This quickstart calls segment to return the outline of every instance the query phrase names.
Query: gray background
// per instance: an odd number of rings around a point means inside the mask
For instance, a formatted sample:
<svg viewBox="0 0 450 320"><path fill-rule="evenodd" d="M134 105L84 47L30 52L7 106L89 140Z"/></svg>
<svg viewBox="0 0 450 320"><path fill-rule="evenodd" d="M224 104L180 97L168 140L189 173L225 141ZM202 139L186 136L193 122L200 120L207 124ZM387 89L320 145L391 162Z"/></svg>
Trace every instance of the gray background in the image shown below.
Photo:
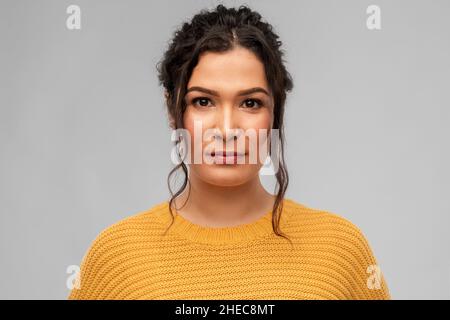
<svg viewBox="0 0 450 320"><path fill-rule="evenodd" d="M214 6L218 1L8 1L1 0L0 10L0 298L65 299L69 291L66 286L66 266L79 264L91 242L102 229L125 217L146 209L168 197L166 178L170 168L170 135L160 87L157 83L155 67L175 29L200 9ZM309 206L331 211L349 219L363 230L381 266L394 299L450 299L450 201L449 105L450 1L246 1L274 26L284 44L288 69L294 77L295 87L286 104L287 162L291 180L288 196ZM71 31L66 28L66 9L71 3L81 6L82 30ZM381 6L382 30L371 31L366 28L366 9L371 3ZM244 4L239 1L227 1L228 5ZM264 183L271 184L271 177L265 177Z"/></svg>

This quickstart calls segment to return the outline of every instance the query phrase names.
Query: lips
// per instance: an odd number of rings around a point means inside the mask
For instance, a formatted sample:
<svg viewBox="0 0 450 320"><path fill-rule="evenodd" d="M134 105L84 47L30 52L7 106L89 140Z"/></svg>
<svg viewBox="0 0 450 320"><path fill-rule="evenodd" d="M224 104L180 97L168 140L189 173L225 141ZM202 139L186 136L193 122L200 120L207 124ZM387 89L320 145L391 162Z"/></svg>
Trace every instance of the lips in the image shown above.
<svg viewBox="0 0 450 320"><path fill-rule="evenodd" d="M234 157L246 155L245 154L244 152L225 151L213 151L211 154L213 157L217 155L217 156L228 157L234 156Z"/></svg>

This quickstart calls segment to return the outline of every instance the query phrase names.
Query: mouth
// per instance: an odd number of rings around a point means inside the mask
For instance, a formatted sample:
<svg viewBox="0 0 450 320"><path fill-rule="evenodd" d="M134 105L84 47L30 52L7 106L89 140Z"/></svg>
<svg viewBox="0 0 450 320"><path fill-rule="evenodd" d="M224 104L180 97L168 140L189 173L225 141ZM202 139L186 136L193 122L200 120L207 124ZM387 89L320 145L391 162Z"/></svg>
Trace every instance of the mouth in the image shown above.
<svg viewBox="0 0 450 320"><path fill-rule="evenodd" d="M238 164L238 159L241 159L245 157L247 153L246 152L226 151L212 151L210 154L211 157L214 158L214 162L215 164L224 165L231 165Z"/></svg>
<svg viewBox="0 0 450 320"><path fill-rule="evenodd" d="M218 156L219 157L236 157L243 156L247 153L242 152L224 151L213 151L211 154L212 157Z"/></svg>

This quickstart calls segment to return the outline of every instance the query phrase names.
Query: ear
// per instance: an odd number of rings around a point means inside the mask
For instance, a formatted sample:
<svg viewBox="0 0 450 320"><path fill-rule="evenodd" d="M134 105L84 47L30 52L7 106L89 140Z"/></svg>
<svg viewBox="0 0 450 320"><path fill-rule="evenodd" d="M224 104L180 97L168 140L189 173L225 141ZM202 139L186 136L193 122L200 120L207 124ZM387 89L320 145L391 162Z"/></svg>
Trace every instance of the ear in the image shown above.
<svg viewBox="0 0 450 320"><path fill-rule="evenodd" d="M175 130L175 121L173 117L169 114L168 113L169 127L173 130Z"/></svg>
<svg viewBox="0 0 450 320"><path fill-rule="evenodd" d="M168 123L170 128L173 129L175 128L175 121L171 115L170 116L170 112L167 113L168 119ZM170 96L167 90L164 90L164 96L166 104L166 106L169 106L169 100Z"/></svg>

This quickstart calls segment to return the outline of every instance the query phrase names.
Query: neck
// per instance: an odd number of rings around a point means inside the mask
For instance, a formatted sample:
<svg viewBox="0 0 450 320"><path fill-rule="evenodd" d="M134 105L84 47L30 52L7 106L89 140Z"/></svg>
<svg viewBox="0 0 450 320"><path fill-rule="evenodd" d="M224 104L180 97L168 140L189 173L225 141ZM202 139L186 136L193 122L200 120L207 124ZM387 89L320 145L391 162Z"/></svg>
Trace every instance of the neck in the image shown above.
<svg viewBox="0 0 450 320"><path fill-rule="evenodd" d="M248 223L256 220L272 209L275 200L275 196L267 192L262 185L259 176L240 185L234 186L219 186L208 183L191 174L189 179L191 187L189 193L189 186L187 186L181 195L177 197L175 202L178 213L190 221L197 224L210 227L222 227L233 226Z"/></svg>

